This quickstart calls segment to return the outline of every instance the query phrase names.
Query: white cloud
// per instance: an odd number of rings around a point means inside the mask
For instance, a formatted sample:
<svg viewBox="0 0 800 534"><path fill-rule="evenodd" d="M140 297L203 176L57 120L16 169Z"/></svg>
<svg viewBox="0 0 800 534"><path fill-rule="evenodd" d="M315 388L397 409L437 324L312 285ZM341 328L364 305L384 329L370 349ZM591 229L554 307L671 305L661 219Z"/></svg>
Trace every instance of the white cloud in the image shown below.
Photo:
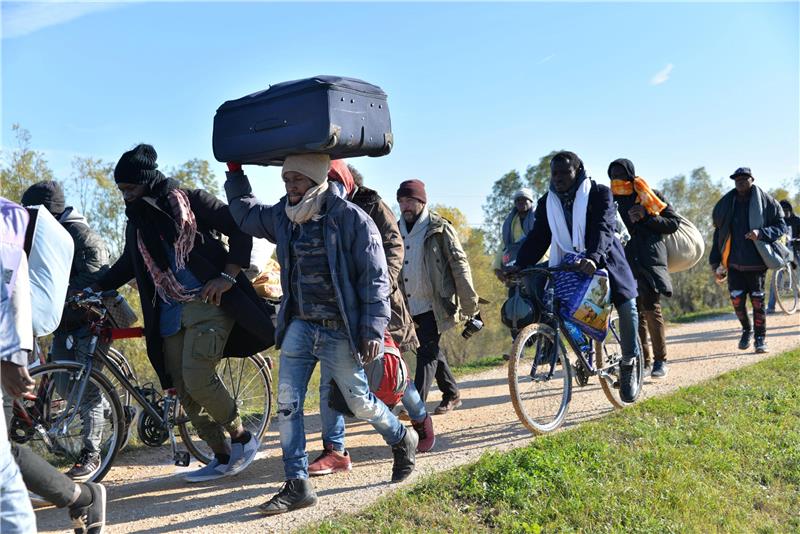
<svg viewBox="0 0 800 534"><path fill-rule="evenodd" d="M555 54L551 54L547 56L538 61L538 65L539 63L540 65L550 61L551 60L555 57Z"/></svg>
<svg viewBox="0 0 800 534"><path fill-rule="evenodd" d="M61 0L56 1L51 0L40 2L2 2L2 39L8 39L28 35L41 29L66 23L85 15L96 12L107 10L124 4L116 3L80 2Z"/></svg>
<svg viewBox="0 0 800 534"><path fill-rule="evenodd" d="M669 80L671 73L673 69L673 64L668 64L651 78L650 83L652 85L660 85L664 83Z"/></svg>

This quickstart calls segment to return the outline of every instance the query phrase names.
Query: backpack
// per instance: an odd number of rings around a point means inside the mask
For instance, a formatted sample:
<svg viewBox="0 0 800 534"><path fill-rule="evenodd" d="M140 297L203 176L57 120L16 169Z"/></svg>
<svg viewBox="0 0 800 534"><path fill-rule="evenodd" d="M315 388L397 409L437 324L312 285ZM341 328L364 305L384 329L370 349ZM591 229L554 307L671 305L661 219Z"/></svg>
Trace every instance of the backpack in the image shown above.
<svg viewBox="0 0 800 534"><path fill-rule="evenodd" d="M703 256L705 249L703 237L694 224L678 213L680 223L677 231L671 234L667 234L663 236L667 251L667 265L669 273L676 273L685 271L693 267Z"/></svg>
<svg viewBox="0 0 800 534"><path fill-rule="evenodd" d="M406 388L409 378L409 372L398 347L387 331L384 338L385 348L383 355L375 359L364 367L370 389L378 398L391 408L401 400Z"/></svg>
<svg viewBox="0 0 800 534"><path fill-rule="evenodd" d="M74 242L68 231L42 206L27 207L30 219L26 233L24 247L27 254L31 294L31 305L34 336L39 337L47 335L55 331L60 324L68 287L74 251Z"/></svg>
<svg viewBox="0 0 800 534"><path fill-rule="evenodd" d="M502 306L501 311L501 319L504 325L513 330L517 331L534 322L538 321L539 315L535 310L532 302L521 294L521 288L518 286L514 288L512 293Z"/></svg>

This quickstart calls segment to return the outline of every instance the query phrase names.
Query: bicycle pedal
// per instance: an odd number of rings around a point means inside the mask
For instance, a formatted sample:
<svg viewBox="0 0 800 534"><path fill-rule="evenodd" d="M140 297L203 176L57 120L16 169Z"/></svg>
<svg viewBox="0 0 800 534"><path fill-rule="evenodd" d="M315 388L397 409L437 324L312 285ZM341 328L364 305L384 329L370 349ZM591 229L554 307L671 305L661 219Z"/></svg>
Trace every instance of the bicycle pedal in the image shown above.
<svg viewBox="0 0 800 534"><path fill-rule="evenodd" d="M186 467L190 465L190 454L186 451L178 451L174 453L174 465L182 467Z"/></svg>

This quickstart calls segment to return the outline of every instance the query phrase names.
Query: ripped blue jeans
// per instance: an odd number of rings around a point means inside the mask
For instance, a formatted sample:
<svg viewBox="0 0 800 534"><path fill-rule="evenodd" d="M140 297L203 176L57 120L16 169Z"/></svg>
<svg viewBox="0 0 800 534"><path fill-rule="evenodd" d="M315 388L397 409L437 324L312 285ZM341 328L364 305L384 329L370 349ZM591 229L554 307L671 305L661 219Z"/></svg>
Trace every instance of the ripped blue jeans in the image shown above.
<svg viewBox="0 0 800 534"><path fill-rule="evenodd" d="M313 323L294 318L288 327L281 346L278 394L278 419L286 480L308 478L308 459L306 448L303 407L309 380L318 360L321 366L323 375L334 379L342 392L349 407L357 419L368 421L390 446L399 443L405 435L404 427L385 405L370 391L364 370L351 354L349 338L346 333L328 329Z"/></svg>

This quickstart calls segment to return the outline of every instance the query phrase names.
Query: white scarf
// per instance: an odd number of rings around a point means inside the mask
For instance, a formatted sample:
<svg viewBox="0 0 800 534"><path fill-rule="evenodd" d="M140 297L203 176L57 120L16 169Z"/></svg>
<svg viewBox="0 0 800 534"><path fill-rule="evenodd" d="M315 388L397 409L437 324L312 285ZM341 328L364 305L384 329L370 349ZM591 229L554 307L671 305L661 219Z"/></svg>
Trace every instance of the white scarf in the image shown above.
<svg viewBox="0 0 800 534"><path fill-rule="evenodd" d="M576 192L572 210L572 235L569 234L562 205L558 195L551 191L547 195L546 205L547 209L547 216L552 236L550 250L549 267L556 267L560 265L565 253L583 252L586 250L585 243L586 215L592 182L587 176L578 187Z"/></svg>
<svg viewBox="0 0 800 534"><path fill-rule="evenodd" d="M328 189L328 181L324 180L321 184L313 186L307 190L302 199L295 206L290 206L288 202L288 196L285 208L286 214L290 221L296 224L303 224L309 220L320 212L324 203Z"/></svg>

